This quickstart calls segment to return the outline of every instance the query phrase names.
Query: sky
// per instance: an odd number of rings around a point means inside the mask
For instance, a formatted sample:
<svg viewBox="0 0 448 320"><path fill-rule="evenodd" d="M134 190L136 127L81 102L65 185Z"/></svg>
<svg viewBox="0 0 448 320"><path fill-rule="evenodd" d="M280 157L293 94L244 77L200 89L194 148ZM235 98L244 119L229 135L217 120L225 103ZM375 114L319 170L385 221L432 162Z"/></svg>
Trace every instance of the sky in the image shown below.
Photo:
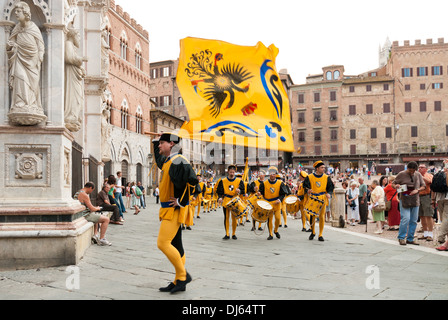
<svg viewBox="0 0 448 320"><path fill-rule="evenodd" d="M150 62L178 59L179 55L179 40L188 37L222 40L239 45L255 45L260 41L267 46L273 44L280 49L276 64L277 70L286 69L295 84L304 84L308 75L322 73L322 67L333 65L344 65L346 75L356 75L377 68L379 64L378 57L379 46L384 44L387 38L392 42L398 40L401 46L404 40L409 40L412 46L417 38L426 44L426 39L433 39L436 43L438 38L444 38L448 44L448 27L446 16L448 12L448 0L377 0L373 1L357 0L270 0L231 0L221 1L199 0L114 0L149 33L150 47Z"/></svg>

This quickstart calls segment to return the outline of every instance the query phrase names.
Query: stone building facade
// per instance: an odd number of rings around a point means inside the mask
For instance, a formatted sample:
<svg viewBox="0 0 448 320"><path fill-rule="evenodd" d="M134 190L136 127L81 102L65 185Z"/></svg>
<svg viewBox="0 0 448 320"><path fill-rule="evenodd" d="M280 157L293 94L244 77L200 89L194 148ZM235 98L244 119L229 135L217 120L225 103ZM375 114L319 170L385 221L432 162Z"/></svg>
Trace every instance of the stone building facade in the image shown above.
<svg viewBox="0 0 448 320"><path fill-rule="evenodd" d="M150 154L152 153L150 139L145 133L151 130L151 112L152 104L150 99L149 34L126 12L112 0L104 23L105 44L108 48L108 85L104 95L104 105L107 110L104 116L108 124L105 130L107 143L107 151L103 153L102 160L105 164L104 169L104 178L111 174L115 175L117 171L121 171L126 181L141 181L144 186L150 185L148 176L151 164Z"/></svg>
<svg viewBox="0 0 448 320"><path fill-rule="evenodd" d="M386 165L397 166L411 160L439 165L448 147L448 116L443 111L448 103L445 86L448 69L448 46L442 38L435 42L430 39L424 44L418 39L413 46L406 40L402 46L395 42L391 45L387 40L384 48L380 48L380 68L355 76L345 75L343 66L324 66L322 74L308 76L305 84L292 86L291 105L295 145L302 153L294 155L294 164L311 165L317 159L324 159L326 164L343 170L347 168L370 168L374 166L381 171Z"/></svg>

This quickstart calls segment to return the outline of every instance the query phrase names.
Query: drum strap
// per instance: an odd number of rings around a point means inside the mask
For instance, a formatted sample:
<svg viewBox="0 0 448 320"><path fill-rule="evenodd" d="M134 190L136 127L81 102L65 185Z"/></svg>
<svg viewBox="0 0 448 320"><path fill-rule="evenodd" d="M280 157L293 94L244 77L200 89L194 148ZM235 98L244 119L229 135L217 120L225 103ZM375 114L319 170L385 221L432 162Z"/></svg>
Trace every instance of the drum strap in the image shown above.
<svg viewBox="0 0 448 320"><path fill-rule="evenodd" d="M266 201L274 201L279 199L281 197L274 197L276 198L266 199Z"/></svg>
<svg viewBox="0 0 448 320"><path fill-rule="evenodd" d="M327 194L325 193L327 192L322 192L320 193L312 193L312 195L319 196Z"/></svg>

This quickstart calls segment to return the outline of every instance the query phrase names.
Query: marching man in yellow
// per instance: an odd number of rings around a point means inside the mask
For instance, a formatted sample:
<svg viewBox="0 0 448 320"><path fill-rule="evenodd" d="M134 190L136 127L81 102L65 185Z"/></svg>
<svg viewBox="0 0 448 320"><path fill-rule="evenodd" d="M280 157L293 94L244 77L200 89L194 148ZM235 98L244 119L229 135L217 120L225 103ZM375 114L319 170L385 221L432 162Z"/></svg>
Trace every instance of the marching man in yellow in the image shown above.
<svg viewBox="0 0 448 320"><path fill-rule="evenodd" d="M312 229L312 232L308 240L313 240L315 236L315 227L316 217L319 217L319 241L325 241L322 235L325 223L325 216L326 208L329 203L329 200L334 189L334 185L331 179L331 177L325 174L325 165L321 160L314 163L315 172L308 175L303 182L303 186L309 197L308 201L305 205L304 211L310 214L310 221Z"/></svg>
<svg viewBox="0 0 448 320"><path fill-rule="evenodd" d="M287 195L288 191L285 185L281 179L277 179L278 169L275 167L270 167L268 170L269 175L269 179L260 184L259 191L266 201L267 201L271 204L273 208L273 212L269 214L268 223L269 232L269 236L267 240L273 240L273 217L275 217L275 227L274 232L277 238L280 239L280 235L278 229L280 224L282 203L285 196Z"/></svg>
<svg viewBox="0 0 448 320"><path fill-rule="evenodd" d="M265 178L265 172L261 170L260 171L258 175L258 179L250 183L248 189L249 193L251 193L249 200L255 202L259 199L261 199L261 195L259 192L259 186L264 182ZM257 224L259 225L258 230L263 230L261 227L261 221ZM255 227L255 220L253 224L253 230Z"/></svg>
<svg viewBox="0 0 448 320"><path fill-rule="evenodd" d="M230 216L232 216L232 239L236 240L237 238L235 234L237 226L237 220L231 212L231 210L227 208L227 204L235 197L245 192L245 187L243 181L239 178L236 177L236 166L230 165L228 168L228 177L224 178L220 180L217 187L218 201L219 204L222 203L224 215L224 223L226 234L223 238L225 240L230 239L229 232L229 224Z"/></svg>
<svg viewBox="0 0 448 320"><path fill-rule="evenodd" d="M155 158L158 168L162 170L160 184L160 195L161 207L159 211L159 218L161 222L157 243L158 248L163 252L174 267L176 273L174 281L167 286L159 289L160 291L173 293L186 290L186 286L192 279L185 269L185 255L182 243L182 237L181 224L185 222L188 210L189 198L188 185L197 185L198 181L197 177L191 165L187 159L181 155L175 152L178 148L179 143L181 139L178 135L170 133L163 133L158 140L153 140Z"/></svg>
<svg viewBox="0 0 448 320"><path fill-rule="evenodd" d="M207 184L205 188L204 203L204 211L208 213L210 212L212 203L213 193L213 188L211 185L210 181L207 181Z"/></svg>
<svg viewBox="0 0 448 320"><path fill-rule="evenodd" d="M196 218L200 218L199 214L200 214L202 203L205 193L205 183L206 182L202 181L202 177L201 173L199 173L197 174L199 181L200 193L198 194L196 199L197 213Z"/></svg>

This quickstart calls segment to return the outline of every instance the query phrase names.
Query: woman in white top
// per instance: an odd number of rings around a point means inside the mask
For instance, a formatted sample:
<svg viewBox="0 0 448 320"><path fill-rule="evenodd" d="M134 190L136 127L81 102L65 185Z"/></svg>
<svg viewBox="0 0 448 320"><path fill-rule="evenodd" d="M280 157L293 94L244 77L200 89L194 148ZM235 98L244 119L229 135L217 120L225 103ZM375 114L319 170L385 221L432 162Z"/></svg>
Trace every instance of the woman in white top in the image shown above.
<svg viewBox="0 0 448 320"><path fill-rule="evenodd" d="M346 192L346 197L348 205L347 206L347 218L350 222L352 226L354 226L356 220L358 221L360 220L359 211L359 201L358 203L359 193L358 185L356 182L352 182Z"/></svg>

